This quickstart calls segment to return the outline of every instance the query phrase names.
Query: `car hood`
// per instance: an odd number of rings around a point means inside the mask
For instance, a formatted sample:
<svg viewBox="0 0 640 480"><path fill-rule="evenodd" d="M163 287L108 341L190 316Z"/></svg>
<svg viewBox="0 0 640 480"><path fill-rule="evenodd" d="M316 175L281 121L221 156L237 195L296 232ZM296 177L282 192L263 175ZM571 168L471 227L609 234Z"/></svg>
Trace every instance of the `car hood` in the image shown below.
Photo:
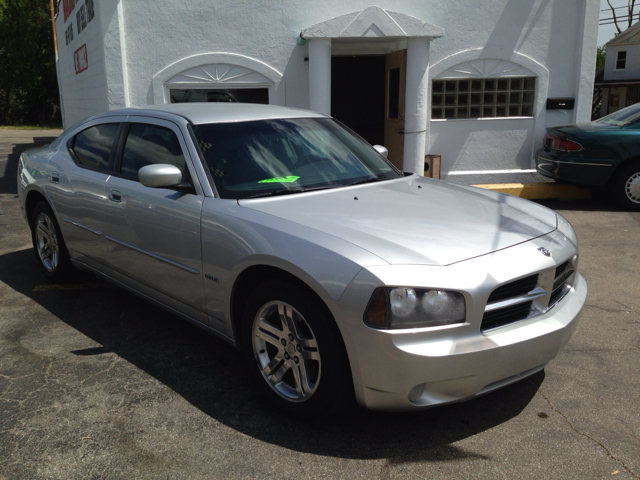
<svg viewBox="0 0 640 480"><path fill-rule="evenodd" d="M384 181L364 185L260 199L238 200L241 206L284 219L333 235L367 250L391 264L448 265L512 246L546 234L554 230L557 222L555 213L545 207L514 197L476 188L453 185L446 182L413 175L401 179Z"/></svg>

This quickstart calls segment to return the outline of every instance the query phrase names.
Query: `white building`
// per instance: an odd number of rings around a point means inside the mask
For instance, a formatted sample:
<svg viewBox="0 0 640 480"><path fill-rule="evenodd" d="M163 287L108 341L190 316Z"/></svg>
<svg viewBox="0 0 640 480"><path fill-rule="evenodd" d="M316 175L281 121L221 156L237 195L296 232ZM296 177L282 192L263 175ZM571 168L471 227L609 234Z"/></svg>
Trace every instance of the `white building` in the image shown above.
<svg viewBox="0 0 640 480"><path fill-rule="evenodd" d="M610 41L606 45L606 52L604 68L595 78L596 88L601 89L602 93L600 116L607 115L627 106L640 102L640 22L637 22Z"/></svg>
<svg viewBox="0 0 640 480"><path fill-rule="evenodd" d="M546 126L590 119L596 51L599 1L593 0L379 0L376 7L367 0L281 1L193 0L186 2L167 0L62 0L56 22L59 50L58 71L65 128L86 116L105 110L181 101L252 101L307 108L335 116L374 144L383 144L390 149L390 159L406 170L422 173L424 154L442 155L442 178L482 173L487 181L504 171L531 171L534 151L541 144ZM574 99L573 109L547 109L548 98Z"/></svg>

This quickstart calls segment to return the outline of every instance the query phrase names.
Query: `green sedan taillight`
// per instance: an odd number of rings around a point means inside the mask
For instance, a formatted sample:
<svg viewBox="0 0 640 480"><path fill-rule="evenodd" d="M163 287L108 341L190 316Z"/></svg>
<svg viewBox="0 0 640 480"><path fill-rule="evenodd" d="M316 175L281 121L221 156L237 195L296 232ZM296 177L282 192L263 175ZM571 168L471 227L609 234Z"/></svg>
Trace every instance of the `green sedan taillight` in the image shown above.
<svg viewBox="0 0 640 480"><path fill-rule="evenodd" d="M572 151L580 151L584 148L580 144L571 140L554 135L546 134L544 138L544 142L545 150Z"/></svg>

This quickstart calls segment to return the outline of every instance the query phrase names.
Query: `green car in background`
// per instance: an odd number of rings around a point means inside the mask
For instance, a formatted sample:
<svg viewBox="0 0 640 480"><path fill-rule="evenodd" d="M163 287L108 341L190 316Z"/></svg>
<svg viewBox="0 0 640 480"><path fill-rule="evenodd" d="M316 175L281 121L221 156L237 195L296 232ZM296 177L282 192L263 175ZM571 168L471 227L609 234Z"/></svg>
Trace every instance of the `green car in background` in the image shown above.
<svg viewBox="0 0 640 480"><path fill-rule="evenodd" d="M628 209L640 211L640 104L636 104L589 123L570 124L547 128L543 147L536 152L536 170L543 175L561 181L597 188L606 188L620 205Z"/></svg>

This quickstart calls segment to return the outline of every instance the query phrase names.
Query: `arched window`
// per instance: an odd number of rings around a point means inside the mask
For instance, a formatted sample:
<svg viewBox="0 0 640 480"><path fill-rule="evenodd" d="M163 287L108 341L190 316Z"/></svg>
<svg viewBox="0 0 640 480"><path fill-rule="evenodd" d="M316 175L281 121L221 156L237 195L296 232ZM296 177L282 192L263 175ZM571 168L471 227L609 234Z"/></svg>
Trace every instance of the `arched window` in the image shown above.
<svg viewBox="0 0 640 480"><path fill-rule="evenodd" d="M153 77L153 103L210 102L228 102L284 104L284 82L281 73L260 61L241 55L226 53L211 53L189 57L170 65Z"/></svg>

